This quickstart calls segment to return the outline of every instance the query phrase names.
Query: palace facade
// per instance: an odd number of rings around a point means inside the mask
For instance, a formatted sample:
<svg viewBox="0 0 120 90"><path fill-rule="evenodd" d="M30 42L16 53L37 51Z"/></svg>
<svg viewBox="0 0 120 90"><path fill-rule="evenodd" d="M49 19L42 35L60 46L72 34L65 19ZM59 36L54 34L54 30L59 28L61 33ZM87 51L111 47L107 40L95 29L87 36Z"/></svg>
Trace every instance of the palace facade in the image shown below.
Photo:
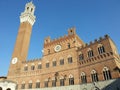
<svg viewBox="0 0 120 90"><path fill-rule="evenodd" d="M30 39L32 30L32 26L34 25L35 21L36 18L34 14L35 8L34 3L30 2L26 4L24 12L21 13L20 20L20 26L19 28L17 37L13 52L7 77L7 80L10 80L16 83L16 89L19 90L120 90L120 86L117 82L119 81L120 73L120 57L116 48L115 44L110 37L110 36L106 35L103 37L98 38L100 39L95 39L94 42L90 42L90 44L87 44L83 41L80 38L76 33L76 29L74 28L70 28L67 35L59 38L57 39L51 40L50 37L45 38L44 42L43 55L40 59L32 60L27 60L27 57Z"/></svg>

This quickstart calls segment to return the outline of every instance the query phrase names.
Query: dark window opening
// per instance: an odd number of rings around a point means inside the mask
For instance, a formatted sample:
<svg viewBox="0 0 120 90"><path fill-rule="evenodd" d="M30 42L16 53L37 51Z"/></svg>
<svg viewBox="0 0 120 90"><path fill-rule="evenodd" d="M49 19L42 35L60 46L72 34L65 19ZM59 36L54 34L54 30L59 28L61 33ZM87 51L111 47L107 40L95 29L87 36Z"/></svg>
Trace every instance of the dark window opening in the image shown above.
<svg viewBox="0 0 120 90"><path fill-rule="evenodd" d="M60 61L60 65L64 65L64 59L61 59Z"/></svg>
<svg viewBox="0 0 120 90"><path fill-rule="evenodd" d="M84 55L82 54L79 55L79 60L83 60L84 59Z"/></svg>
<svg viewBox="0 0 120 90"><path fill-rule="evenodd" d="M97 73L93 73L95 74L91 74L92 80L92 82L97 82L98 80L99 82L98 77Z"/></svg>
<svg viewBox="0 0 120 90"><path fill-rule="evenodd" d="M69 78L69 85L74 85L74 78Z"/></svg>
<svg viewBox="0 0 120 90"><path fill-rule="evenodd" d="M44 83L44 87L48 87L48 81L45 81Z"/></svg>
<svg viewBox="0 0 120 90"><path fill-rule="evenodd" d="M72 63L73 61L72 62L72 57L69 57L68 59L68 63Z"/></svg>
<svg viewBox="0 0 120 90"><path fill-rule="evenodd" d="M70 49L70 43L68 43L68 49Z"/></svg>
<svg viewBox="0 0 120 90"><path fill-rule="evenodd" d="M94 50L89 50L88 53L88 57L90 57L94 56L93 51Z"/></svg>
<svg viewBox="0 0 120 90"><path fill-rule="evenodd" d="M87 80L86 75L82 75L84 76L81 76L81 82L83 83L87 83Z"/></svg>
<svg viewBox="0 0 120 90"><path fill-rule="evenodd" d="M31 65L31 70L34 70L35 68L34 64L32 67Z"/></svg>
<svg viewBox="0 0 120 90"><path fill-rule="evenodd" d="M31 8L31 13L33 10L33 8Z"/></svg>
<svg viewBox="0 0 120 90"><path fill-rule="evenodd" d="M103 71L103 75L105 80L109 80L112 79L111 73L110 70L105 70L107 71Z"/></svg>
<svg viewBox="0 0 120 90"><path fill-rule="evenodd" d="M29 83L28 86L29 89L33 88L32 87L32 83Z"/></svg>
<svg viewBox="0 0 120 90"><path fill-rule="evenodd" d="M22 84L21 87L21 89L25 89L25 84Z"/></svg>
<svg viewBox="0 0 120 90"><path fill-rule="evenodd" d="M25 66L24 69L24 71L28 71L28 66Z"/></svg>
<svg viewBox="0 0 120 90"><path fill-rule="evenodd" d="M52 87L56 87L56 80L52 80Z"/></svg>
<svg viewBox="0 0 120 90"><path fill-rule="evenodd" d="M40 82L36 82L36 88L40 88Z"/></svg>
<svg viewBox="0 0 120 90"><path fill-rule="evenodd" d="M38 69L42 69L42 65L40 63L38 66Z"/></svg>
<svg viewBox="0 0 120 90"><path fill-rule="evenodd" d="M60 86L64 86L65 84L64 79L60 79Z"/></svg>
<svg viewBox="0 0 120 90"><path fill-rule="evenodd" d="M56 61L53 61L53 67L57 66L56 65Z"/></svg>
<svg viewBox="0 0 120 90"><path fill-rule="evenodd" d="M28 86L29 89L33 88L32 87L32 83L29 83Z"/></svg>
<svg viewBox="0 0 120 90"><path fill-rule="evenodd" d="M46 68L49 68L49 63L46 63Z"/></svg>
<svg viewBox="0 0 120 90"><path fill-rule="evenodd" d="M101 54L105 52L105 50L104 46L102 46L98 48L99 55L100 54Z"/></svg>
<svg viewBox="0 0 120 90"><path fill-rule="evenodd" d="M29 7L27 7L27 10L29 10Z"/></svg>

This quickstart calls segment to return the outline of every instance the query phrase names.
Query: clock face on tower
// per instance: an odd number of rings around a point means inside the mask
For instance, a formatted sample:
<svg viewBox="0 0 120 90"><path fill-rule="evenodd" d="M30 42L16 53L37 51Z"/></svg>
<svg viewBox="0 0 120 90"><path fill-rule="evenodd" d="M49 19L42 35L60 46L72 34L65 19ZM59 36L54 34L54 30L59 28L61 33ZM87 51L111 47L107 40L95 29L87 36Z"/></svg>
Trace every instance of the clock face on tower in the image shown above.
<svg viewBox="0 0 120 90"><path fill-rule="evenodd" d="M54 48L55 51L58 52L61 50L61 45L56 45Z"/></svg>
<svg viewBox="0 0 120 90"><path fill-rule="evenodd" d="M18 60L17 57L14 57L12 60L12 64L16 64Z"/></svg>

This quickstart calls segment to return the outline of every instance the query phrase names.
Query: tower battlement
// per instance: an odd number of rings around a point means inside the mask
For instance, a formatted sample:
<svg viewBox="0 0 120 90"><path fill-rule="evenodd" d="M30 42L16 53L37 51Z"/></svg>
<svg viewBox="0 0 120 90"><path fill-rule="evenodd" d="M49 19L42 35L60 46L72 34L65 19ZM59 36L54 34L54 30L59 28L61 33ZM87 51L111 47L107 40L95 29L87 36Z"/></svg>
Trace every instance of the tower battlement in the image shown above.
<svg viewBox="0 0 120 90"><path fill-rule="evenodd" d="M75 27L68 29L68 35L65 35L61 37L57 38L56 38L52 40L51 39L50 37L45 38L44 42L44 46L43 51L44 51L44 55L49 55L47 54L54 53L60 51L62 51L70 48L74 48L82 46L84 46L85 43L82 41L76 33L76 31ZM57 50L58 48L58 51Z"/></svg>
<svg viewBox="0 0 120 90"><path fill-rule="evenodd" d="M97 43L102 42L102 41L107 39L111 37L110 36L106 34L106 35L103 36L105 37L99 37L99 39L95 39L94 41L90 41L89 43L85 43L81 48L85 48Z"/></svg>
<svg viewBox="0 0 120 90"><path fill-rule="evenodd" d="M58 38L56 38L52 40L50 37L51 36L46 37L44 40L44 47L54 44L61 43L59 42L64 42L70 39L79 38L76 33L76 28L74 27L68 29L68 34L60 37Z"/></svg>

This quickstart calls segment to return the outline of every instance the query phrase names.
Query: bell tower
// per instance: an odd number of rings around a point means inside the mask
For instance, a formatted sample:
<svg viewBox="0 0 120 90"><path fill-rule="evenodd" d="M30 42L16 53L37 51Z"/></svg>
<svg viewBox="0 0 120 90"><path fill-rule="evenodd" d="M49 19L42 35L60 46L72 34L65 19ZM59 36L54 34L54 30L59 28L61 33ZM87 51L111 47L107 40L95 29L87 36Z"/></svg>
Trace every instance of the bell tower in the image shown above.
<svg viewBox="0 0 120 90"><path fill-rule="evenodd" d="M25 61L27 59L28 51L30 40L32 29L32 27L35 21L35 17L36 18L34 14L35 8L34 4L31 2L30 2L26 4L24 12L21 13L20 18L20 25L17 38L16 41L13 53L12 58L16 58L20 60L21 61Z"/></svg>
<svg viewBox="0 0 120 90"><path fill-rule="evenodd" d="M12 59L10 64L9 73L8 71L8 76L14 76L14 74L20 72L21 64L23 61L26 61L28 53L29 46L31 34L32 32L32 27L35 22L35 18L36 18L34 14L35 8L34 4L31 2L30 2L26 4L24 12L21 13L20 18L20 24L17 37L16 40L15 47L14 45L14 50L12 55Z"/></svg>

